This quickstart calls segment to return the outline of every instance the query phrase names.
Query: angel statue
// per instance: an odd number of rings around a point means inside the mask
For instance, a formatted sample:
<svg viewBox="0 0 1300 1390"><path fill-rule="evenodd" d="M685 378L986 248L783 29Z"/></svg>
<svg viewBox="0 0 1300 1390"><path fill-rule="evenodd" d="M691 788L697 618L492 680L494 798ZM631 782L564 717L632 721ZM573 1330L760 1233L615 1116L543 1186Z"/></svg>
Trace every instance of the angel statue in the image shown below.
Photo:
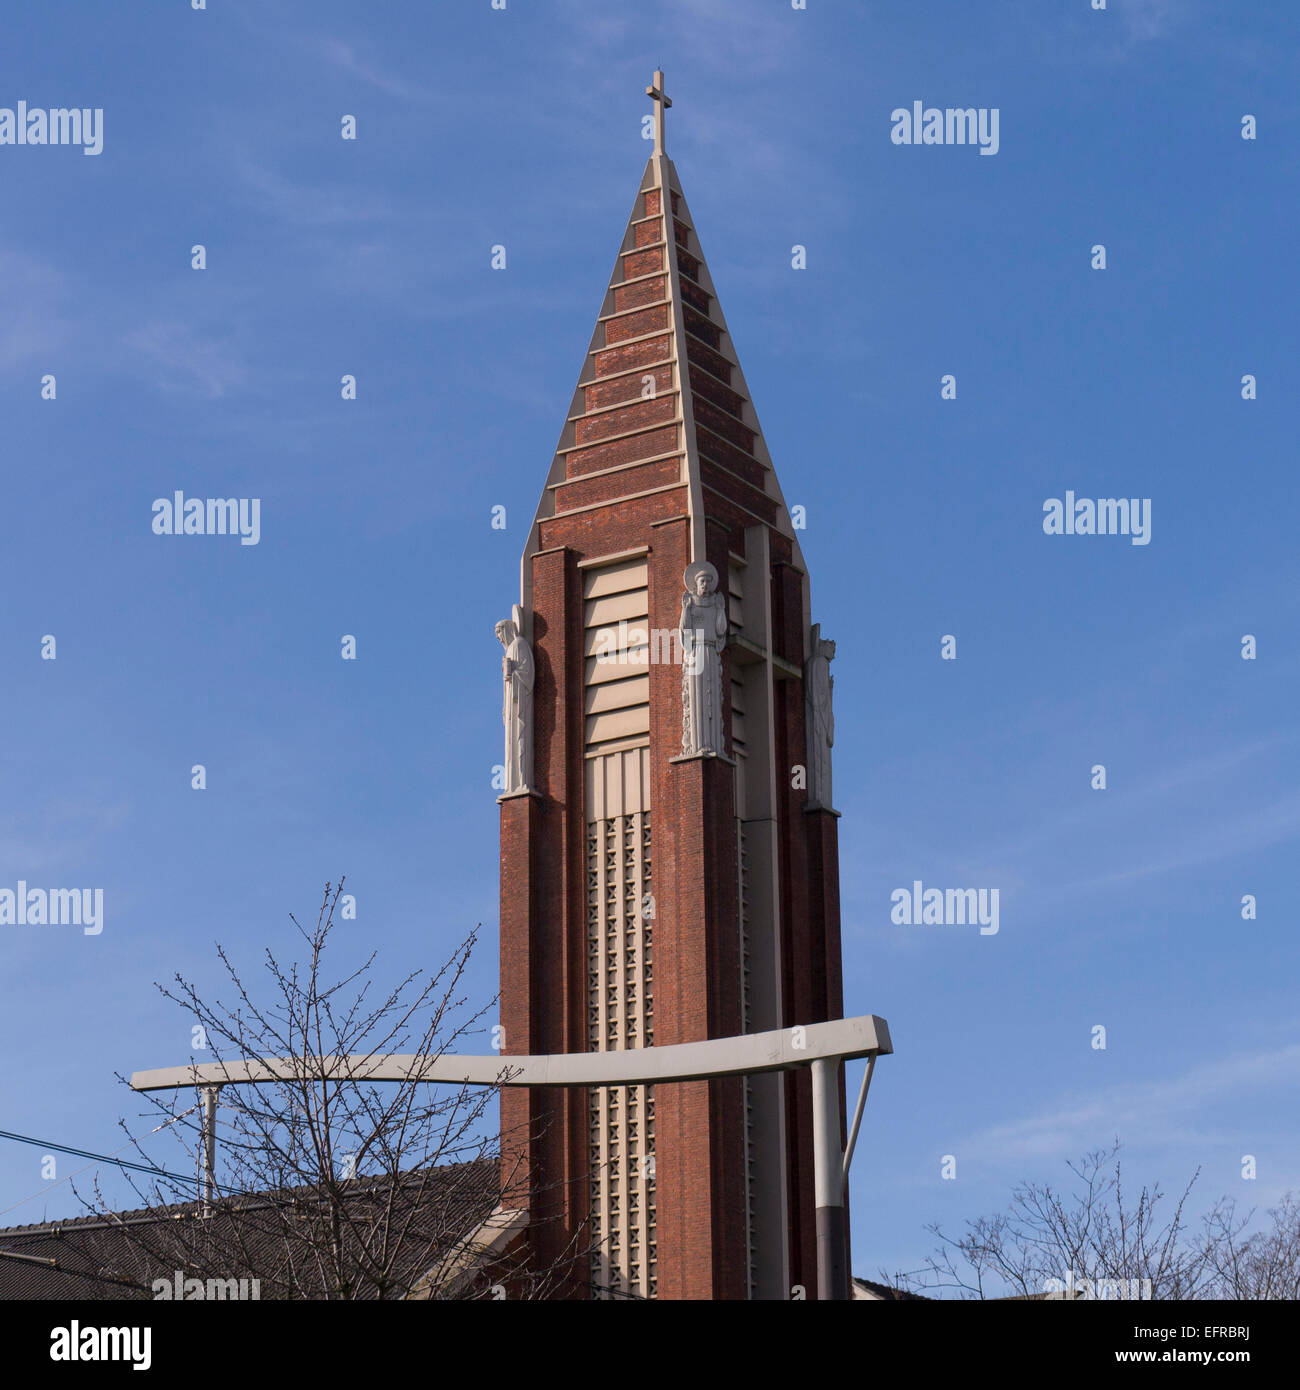
<svg viewBox="0 0 1300 1390"><path fill-rule="evenodd" d="M811 629L810 655L805 667L806 735L808 747L808 806L832 809L831 788L831 752L834 736L834 720L832 704L834 680L830 673L830 663L835 655L835 642L821 637L819 623Z"/></svg>
<svg viewBox="0 0 1300 1390"><path fill-rule="evenodd" d="M680 624L683 658L683 755L704 754L717 755L725 753L722 713L722 655L728 636L728 619L725 596L718 592L718 573L711 563L704 561L691 564L685 571Z"/></svg>
<svg viewBox="0 0 1300 1390"><path fill-rule="evenodd" d="M505 794L529 791L533 771L533 691L535 679L535 664L532 649L523 636L523 613L520 605L514 605L511 618L496 623L495 634L504 649L502 664L503 686L503 718L505 738Z"/></svg>

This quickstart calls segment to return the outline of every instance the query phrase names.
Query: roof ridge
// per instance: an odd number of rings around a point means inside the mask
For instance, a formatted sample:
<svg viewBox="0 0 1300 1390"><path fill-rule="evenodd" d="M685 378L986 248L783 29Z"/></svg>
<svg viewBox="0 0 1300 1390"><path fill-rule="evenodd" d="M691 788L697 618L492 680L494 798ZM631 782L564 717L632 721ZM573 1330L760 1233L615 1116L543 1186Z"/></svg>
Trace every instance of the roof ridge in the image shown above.
<svg viewBox="0 0 1300 1390"><path fill-rule="evenodd" d="M108 1212L96 1211L77 1217L18 1226L0 1228L0 1241L15 1237L30 1238L36 1236L57 1237L66 1231L85 1230L183 1217L203 1209L203 1200L196 1199L186 1202ZM403 1184L413 1181L422 1174L432 1172L450 1174L453 1170L500 1165L496 1154L451 1164L435 1165L428 1169L409 1169L399 1175ZM234 1203L246 1200L247 1206L241 1209L274 1205L274 1192L239 1193L221 1201L220 1210L229 1211ZM363 1185L379 1186L389 1180L386 1175L363 1176L344 1181L344 1187L355 1185L356 1193L345 1193L345 1197L362 1194ZM281 1195L301 1194L312 1191L312 1183L280 1190Z"/></svg>

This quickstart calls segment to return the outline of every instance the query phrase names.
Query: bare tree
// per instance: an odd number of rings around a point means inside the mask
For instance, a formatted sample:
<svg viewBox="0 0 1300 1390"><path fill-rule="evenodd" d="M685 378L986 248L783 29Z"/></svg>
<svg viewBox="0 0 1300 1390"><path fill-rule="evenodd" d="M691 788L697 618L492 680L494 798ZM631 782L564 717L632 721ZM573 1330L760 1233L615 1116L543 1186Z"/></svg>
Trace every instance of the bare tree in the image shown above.
<svg viewBox="0 0 1300 1390"><path fill-rule="evenodd" d="M1118 1139L1110 1150L1097 1150L1068 1166L1075 1179L1074 1191L1063 1194L1048 1184L1026 1183L1015 1188L1008 1211L968 1222L961 1236L950 1236L936 1223L925 1228L941 1242L918 1276L895 1276L911 1288L953 1292L964 1298L1025 1297L1056 1291L1064 1296L1143 1297L1186 1299L1207 1295L1215 1272L1208 1241L1192 1237L1185 1208L1200 1170L1192 1178L1162 1222L1167 1200L1159 1185L1142 1187L1134 1200L1126 1197Z"/></svg>
<svg viewBox="0 0 1300 1390"><path fill-rule="evenodd" d="M1289 1191L1268 1213L1269 1227L1242 1237L1255 1212L1239 1219L1234 1200L1225 1198L1214 1207L1206 1221L1207 1244L1212 1272L1208 1296L1221 1299L1300 1300L1300 1198Z"/></svg>
<svg viewBox="0 0 1300 1390"><path fill-rule="evenodd" d="M589 1256L577 1238L558 1266L538 1272L502 1251L511 1206L531 1205L501 1172L493 1087L367 1082L366 1067L341 1060L407 1052L435 1059L478 1030L496 1000L475 1009L465 997L465 974L478 935L472 931L436 972L413 971L391 988L376 989L372 972L375 954L333 980L325 970L343 882L326 887L314 928L307 930L293 917L304 960L283 962L268 947L264 962L270 985L265 1000L247 986L223 947L216 948L234 994L229 1003L205 999L194 984L177 975L173 987L157 986L201 1030L209 1051L197 1060L219 1064L241 1058L288 1057L302 1064L291 1077L260 1085L229 1085L220 1091L219 1187L212 1203L195 1202L188 1181L159 1177L147 1191L130 1178L144 1211L114 1216L97 1188L90 1206L110 1219L130 1252L129 1269L106 1269L108 1278L173 1277L232 1282L257 1280L260 1298L374 1299L500 1296L493 1282L508 1279L512 1297L545 1297L563 1287ZM147 1096L197 1166L201 1141L199 1106L179 1116L178 1092ZM173 1173L181 1163L157 1162L136 1145L145 1161ZM318 1058L340 1059L322 1081Z"/></svg>

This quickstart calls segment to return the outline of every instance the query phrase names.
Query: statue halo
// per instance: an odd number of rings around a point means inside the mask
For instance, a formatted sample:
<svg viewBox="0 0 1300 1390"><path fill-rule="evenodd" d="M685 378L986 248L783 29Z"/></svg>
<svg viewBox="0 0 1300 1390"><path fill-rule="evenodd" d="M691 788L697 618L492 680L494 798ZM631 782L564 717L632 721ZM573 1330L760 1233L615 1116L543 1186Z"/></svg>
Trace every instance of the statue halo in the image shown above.
<svg viewBox="0 0 1300 1390"><path fill-rule="evenodd" d="M710 592L716 592L719 584L719 577L715 566L707 560L693 563L687 567L684 573L683 581L687 594L694 594L696 580L700 574L704 574L710 582Z"/></svg>

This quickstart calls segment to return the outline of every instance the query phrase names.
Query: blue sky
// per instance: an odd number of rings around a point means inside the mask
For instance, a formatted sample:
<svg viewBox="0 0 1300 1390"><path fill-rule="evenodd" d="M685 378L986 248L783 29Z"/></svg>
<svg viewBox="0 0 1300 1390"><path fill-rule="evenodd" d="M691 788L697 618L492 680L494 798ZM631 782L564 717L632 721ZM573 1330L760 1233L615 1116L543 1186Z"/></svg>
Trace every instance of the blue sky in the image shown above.
<svg viewBox="0 0 1300 1390"><path fill-rule="evenodd" d="M1060 1179L1066 1160L1121 1136L1136 1174L1264 1205L1300 1180L1296 901L1300 800L1294 232L1300 12L1291 3L959 1L913 6L782 0L385 4L383 14L337 1L69 4L7 14L0 105L104 107L104 153L0 146L0 483L4 497L0 882L104 888L105 931L2 926L0 1127L104 1151L143 1113L112 1074L186 1059L189 1025L151 986L178 971L214 988L216 939L254 972L262 946L290 950L288 912L313 913L322 883L344 871L359 903L344 954L379 947L385 975L440 961L475 922L486 927L475 987L496 990L498 671L493 625L517 598L518 560L643 165L644 85L661 65L674 101L668 139L788 502L805 506L815 618L834 639L846 1009L888 1017L898 1051L879 1065L854 1168L855 1268L914 1269L931 1243L922 1226L997 1210L1018 1178ZM174 493L262 498L261 543L153 535L151 504ZM999 108L1000 152L891 144L890 111L914 103ZM1152 542L1043 535L1042 504L1065 494L1151 498ZM1000 890L1000 932L890 923L890 892L913 883ZM40 1181L40 1150L0 1144L3 1225L75 1213L69 1187ZM358 661L339 660L341 634L357 634ZM339 400L341 374L358 376L358 400Z"/></svg>

